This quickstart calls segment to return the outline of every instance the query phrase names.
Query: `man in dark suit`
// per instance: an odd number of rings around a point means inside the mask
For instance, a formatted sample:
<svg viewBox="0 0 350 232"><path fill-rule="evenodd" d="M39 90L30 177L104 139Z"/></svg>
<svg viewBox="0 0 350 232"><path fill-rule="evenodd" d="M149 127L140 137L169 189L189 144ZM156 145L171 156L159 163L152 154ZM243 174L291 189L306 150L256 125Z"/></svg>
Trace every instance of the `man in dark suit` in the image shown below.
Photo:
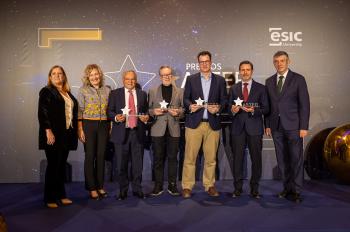
<svg viewBox="0 0 350 232"><path fill-rule="evenodd" d="M219 115L220 111L224 108L227 102L227 95L225 79L223 77L216 75L211 72L211 54L207 50L199 53L197 57L199 64L200 72L188 77L185 85L184 98L184 108L190 112L186 116L186 120L185 124L186 128L185 133L186 140L184 164L183 163L182 186L183 190L182 194L184 198L190 198L193 187L195 183L195 176L196 160L200 148L203 142L204 163L203 178L203 184L208 195L215 197L220 195L215 187L215 179L216 157L219 141L221 128Z"/></svg>
<svg viewBox="0 0 350 232"><path fill-rule="evenodd" d="M232 141L234 176L234 188L233 197L238 197L242 194L243 180L243 171L244 151L247 145L249 150L252 164L251 168L252 174L250 184L251 196L258 199L260 197L258 189L262 171L262 138L264 133L263 122L263 115L267 114L269 110L268 98L265 86L257 82L252 79L253 69L253 64L249 61L242 61L239 66L239 71L242 81L232 86L230 90L229 99L229 108L232 115L231 137Z"/></svg>
<svg viewBox="0 0 350 232"><path fill-rule="evenodd" d="M290 62L288 54L284 51L277 51L273 57L273 62L277 73L270 77L266 81L266 87L267 87L271 110L266 119L266 133L268 136L272 135L275 147L278 165L282 177L284 188L282 192L277 195L281 198L289 197L296 202L301 202L302 199L300 195L302 189L303 179L303 138L307 135L308 131L310 111L310 104L309 95L305 78L301 75L292 71L288 67Z"/></svg>
<svg viewBox="0 0 350 232"><path fill-rule="evenodd" d="M154 119L151 129L151 134L153 143L152 148L154 156L154 163L153 167L155 180L154 188L151 194L153 196L157 196L163 193L164 167L166 157L168 161L168 191L171 195L176 196L180 195L180 194L177 188L177 174L178 164L177 155L179 150L180 128L179 120L183 115L183 91L175 85L175 84L171 66L161 66L159 72L161 83L160 85L154 88L149 91L149 113Z"/></svg>
<svg viewBox="0 0 350 232"><path fill-rule="evenodd" d="M120 193L117 199L122 200L126 199L129 185L128 170L128 163L131 159L132 176L132 187L133 195L143 199L144 195L141 184L142 179L143 159L144 148L143 147L143 142L145 135L145 124L147 123L149 116L147 115L148 111L147 94L140 89L135 88L137 80L137 74L131 70L123 73L123 81L124 87L111 91L108 102L108 116L113 122L113 126L111 135L111 139L115 147L115 156L117 161L118 179L120 187Z"/></svg>

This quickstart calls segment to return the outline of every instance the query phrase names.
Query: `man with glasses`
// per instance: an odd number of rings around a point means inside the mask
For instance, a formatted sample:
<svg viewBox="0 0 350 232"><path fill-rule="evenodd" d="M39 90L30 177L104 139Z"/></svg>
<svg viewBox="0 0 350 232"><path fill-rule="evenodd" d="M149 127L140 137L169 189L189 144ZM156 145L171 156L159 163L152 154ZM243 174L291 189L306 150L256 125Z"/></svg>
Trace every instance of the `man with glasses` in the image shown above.
<svg viewBox="0 0 350 232"><path fill-rule="evenodd" d="M150 195L155 196L161 195L163 192L164 168L165 159L167 158L168 162L168 193L174 196L178 196L180 194L177 188L177 177L178 161L177 156L179 148L180 127L179 120L183 115L183 91L175 85L174 78L172 74L172 68L169 66L161 66L159 70L160 79L162 83L155 88L149 91L149 113L154 119L151 129L153 156L153 166L155 182L154 188Z"/></svg>
<svg viewBox="0 0 350 232"><path fill-rule="evenodd" d="M117 199L120 200L125 200L127 197L129 182L131 180L133 195L139 198L143 199L144 195L141 184L142 179L143 161L144 148L143 147L143 142L145 135L145 125L149 119L148 112L147 94L140 89L136 88L137 78L136 72L132 70L123 72L123 81L124 87L112 90L109 96L108 105L108 116L113 123L111 135L111 140L114 144L115 151L115 155L117 162L118 180L120 187L120 193ZM129 160L131 163L131 175L129 175Z"/></svg>
<svg viewBox="0 0 350 232"><path fill-rule="evenodd" d="M182 195L185 198L190 198L195 181L196 160L201 146L203 147L204 159L203 182L204 187L209 196L215 197L219 196L219 192L215 189L215 180L216 158L220 135L220 131L221 127L219 114L226 104L227 100L227 96L226 83L224 78L211 72L211 53L207 51L202 51L197 56L200 72L192 75L188 77L185 85L184 96L184 106L187 111L185 126L185 136L186 140L185 153L182 178L182 186L183 190Z"/></svg>

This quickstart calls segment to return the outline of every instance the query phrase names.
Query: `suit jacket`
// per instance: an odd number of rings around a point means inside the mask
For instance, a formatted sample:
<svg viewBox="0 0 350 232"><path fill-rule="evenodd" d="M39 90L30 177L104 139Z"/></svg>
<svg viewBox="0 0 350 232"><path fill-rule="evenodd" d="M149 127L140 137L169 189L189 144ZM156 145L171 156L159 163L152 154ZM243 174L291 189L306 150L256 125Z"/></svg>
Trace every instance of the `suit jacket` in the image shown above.
<svg viewBox="0 0 350 232"><path fill-rule="evenodd" d="M73 109L73 115L72 124L74 132L67 136L66 129L65 102L63 98L59 92L55 87L47 86L42 88L39 94L38 114L39 126L39 149L46 149L50 147L57 147L66 149L71 150L76 150L78 144L77 131L78 103L75 97L69 92L68 93L74 104ZM55 142L53 146L47 144L46 129L51 129L55 137Z"/></svg>
<svg viewBox="0 0 350 232"><path fill-rule="evenodd" d="M249 94L247 103L258 104L258 107L255 106L254 113L250 113L246 112L241 109L236 113L232 113L231 109L234 102L237 98L243 99L242 88L242 82L239 82L231 87L229 95L229 112L232 116L231 135L239 135L244 129L248 135L261 135L264 133L263 122L263 116L269 112L269 105L267 93L265 86L253 80Z"/></svg>
<svg viewBox="0 0 350 232"><path fill-rule="evenodd" d="M211 79L212 77L211 83L208 100L209 103L218 103L222 106L218 114L212 114L208 112L208 118L210 126L213 130L217 130L221 129L219 113L224 109L227 102L227 96L226 83L225 79L221 76L212 73ZM184 105L185 109L189 112L189 108L191 104L196 104L195 100L199 98L204 99L201 81L200 73L196 73L188 77L185 85L184 96ZM186 119L185 126L193 129L197 128L203 118L204 108L197 111L186 115Z"/></svg>
<svg viewBox="0 0 350 232"><path fill-rule="evenodd" d="M111 139L114 143L119 144L124 144L126 137L126 126L125 122L116 122L114 117L118 114L122 114L121 109L125 107L125 91L124 87L122 87L111 91L110 95L109 95L107 111L108 117L113 122L113 126L111 135ZM140 89L136 88L137 102L137 110L138 114L143 113L145 114L148 113L147 94ZM136 127L139 143L143 143L145 135L145 124L138 119L137 124L137 129Z"/></svg>
<svg viewBox="0 0 350 232"><path fill-rule="evenodd" d="M151 129L151 136L155 136L157 137L164 136L167 126L169 131L170 136L175 137L180 137L180 129L179 120L183 115L183 91L179 88L172 84L172 94L171 101L168 106L169 107L170 105L175 107L179 107L181 111L179 117L174 117L167 113L162 114L164 115L156 116L154 114L154 108L160 108L159 102L163 101L162 92L162 85L161 85L149 91L149 113L154 119Z"/></svg>
<svg viewBox="0 0 350 232"><path fill-rule="evenodd" d="M310 104L309 95L305 78L301 75L290 70L289 71L283 85L281 93L278 93L277 86L277 74L275 74L266 80L266 85L271 108L270 112L266 118L266 127L275 130L278 128L278 123L282 123L281 124L285 130L302 130L300 129L308 130L309 125L310 109Z"/></svg>

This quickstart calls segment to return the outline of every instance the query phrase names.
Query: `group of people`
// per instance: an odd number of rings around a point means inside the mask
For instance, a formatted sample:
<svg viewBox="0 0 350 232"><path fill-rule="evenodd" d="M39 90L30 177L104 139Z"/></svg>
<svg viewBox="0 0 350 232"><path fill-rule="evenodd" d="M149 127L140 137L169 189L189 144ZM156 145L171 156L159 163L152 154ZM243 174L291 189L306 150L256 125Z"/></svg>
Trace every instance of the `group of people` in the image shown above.
<svg viewBox="0 0 350 232"><path fill-rule="evenodd" d="M300 202L303 178L303 138L307 135L310 110L310 102L305 78L289 69L289 55L284 51L277 51L272 58L277 72L266 80L265 86L253 80L253 64L249 61L242 61L239 66L241 81L233 85L227 93L225 78L211 72L212 61L211 52L203 51L197 55L200 72L188 77L184 89L178 88L175 84L172 67L168 66L160 66L159 73L161 84L148 92L148 96L142 89L137 87L137 74L134 70L125 71L122 76L124 86L113 90L106 86L101 68L95 64L89 65L85 68L82 86L79 90L77 99L72 95L64 69L60 66L53 66L49 72L47 85L40 90L38 115L39 121L39 149L44 149L47 159L44 199L46 206L50 208L57 208L59 204L68 205L73 203L66 195L64 183L66 164L69 151L77 149L78 139L84 144L85 158L84 166L85 186L91 199L99 199L108 197L104 187L104 167L106 146L109 140L113 142L117 167L117 175L119 190L118 201L127 199L130 183L134 197L145 198L141 185L142 179L144 143L148 127L152 138L154 187L150 195L157 196L163 193L165 160L168 160L167 191L174 196L181 195L185 198L190 198L195 184L195 173L197 157L201 147L204 155L203 184L208 196L215 197L220 195L215 186L215 172L221 125L220 114L227 109L232 118L231 135L231 145L233 153L233 165L234 189L232 197L240 197L243 191L243 176L244 150L248 147L252 163L252 175L250 181L250 194L253 198L260 199L259 184L262 172L262 142L263 134L273 137L278 165L283 182L283 188L278 197ZM182 193L178 189L177 183L178 169L178 157L180 134L180 121L185 117L185 153L182 174Z"/></svg>

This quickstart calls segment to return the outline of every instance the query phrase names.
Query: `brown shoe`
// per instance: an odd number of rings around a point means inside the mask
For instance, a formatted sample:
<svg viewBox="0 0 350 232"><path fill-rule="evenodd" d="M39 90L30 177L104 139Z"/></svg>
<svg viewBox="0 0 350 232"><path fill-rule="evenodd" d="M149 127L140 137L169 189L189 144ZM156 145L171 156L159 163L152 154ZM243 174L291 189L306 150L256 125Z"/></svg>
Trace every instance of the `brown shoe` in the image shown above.
<svg viewBox="0 0 350 232"><path fill-rule="evenodd" d="M191 190L189 189L183 189L182 194L183 198L190 198L191 196Z"/></svg>
<svg viewBox="0 0 350 232"><path fill-rule="evenodd" d="M48 203L45 205L49 208L53 209L54 208L58 208L58 204L56 203Z"/></svg>
<svg viewBox="0 0 350 232"><path fill-rule="evenodd" d="M210 187L209 187L208 191L207 191L209 196L214 197L218 197L219 196L219 192L216 190L214 186Z"/></svg>

